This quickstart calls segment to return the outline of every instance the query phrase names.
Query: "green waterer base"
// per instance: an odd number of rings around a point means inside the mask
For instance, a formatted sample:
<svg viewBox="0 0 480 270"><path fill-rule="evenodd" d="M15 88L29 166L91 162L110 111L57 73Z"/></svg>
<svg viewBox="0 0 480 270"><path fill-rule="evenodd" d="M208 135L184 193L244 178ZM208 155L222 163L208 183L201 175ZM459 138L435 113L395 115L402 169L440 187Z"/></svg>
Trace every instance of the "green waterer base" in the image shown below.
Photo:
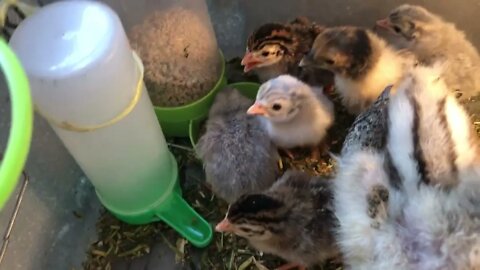
<svg viewBox="0 0 480 270"><path fill-rule="evenodd" d="M97 194L100 200L107 210L109 210L114 216L123 221L130 224L139 225L146 224L162 220L184 237L196 247L205 247L211 242L213 234L211 225L204 219L183 199L181 190L178 179L178 167L175 159L171 153L170 155L173 168L171 183L173 183L170 189L155 203L141 211L134 213L125 213L111 207Z"/></svg>

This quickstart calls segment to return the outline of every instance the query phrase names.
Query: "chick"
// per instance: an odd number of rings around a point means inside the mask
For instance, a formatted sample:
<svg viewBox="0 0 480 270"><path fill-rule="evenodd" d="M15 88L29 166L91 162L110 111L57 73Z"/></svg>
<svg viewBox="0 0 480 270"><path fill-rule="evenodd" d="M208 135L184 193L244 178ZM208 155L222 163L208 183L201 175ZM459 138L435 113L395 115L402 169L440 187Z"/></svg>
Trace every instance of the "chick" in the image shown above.
<svg viewBox="0 0 480 270"><path fill-rule="evenodd" d="M390 14L387 18L377 21L377 26L384 28L401 38L399 46L409 50L416 55L419 61L427 65L431 65L438 61L443 62L447 67L442 75L446 83L450 90L455 92L462 102L480 93L480 57L477 50L467 38L464 33L460 30L452 23L446 21L438 15L434 14L420 6L405 4L392 10Z"/></svg>
<svg viewBox="0 0 480 270"><path fill-rule="evenodd" d="M385 145L387 124L388 107L392 85L386 88L373 104L358 116L357 117L350 128L344 141L342 146L341 155L346 155L351 152L364 149L383 149Z"/></svg>
<svg viewBox="0 0 480 270"><path fill-rule="evenodd" d="M217 96L209 112L209 117L206 123L206 131L200 138L196 147L196 151L199 157L203 162L207 181L216 195L228 202L232 202L245 193L258 192L270 187L279 175L278 161L279 157L277 150L257 117L248 115L245 112L252 103L252 101L243 96L234 88L223 89Z"/></svg>
<svg viewBox="0 0 480 270"><path fill-rule="evenodd" d="M262 83L283 74L290 74L297 77L319 86L329 86L333 85L333 74L327 70L321 69L313 69L305 70L299 67L298 64L304 55L309 51L316 36L324 30L324 27L311 22L306 17L300 17L287 24L271 23L264 24L252 32L248 39L246 52L242 60L242 65L244 65L244 72L254 71L257 75Z"/></svg>
<svg viewBox="0 0 480 270"><path fill-rule="evenodd" d="M396 83L402 76L406 68L415 65L415 59L412 55L402 52L396 52L386 44L387 43L369 30L352 26L330 28L322 32L315 40L311 50L300 62L300 67L313 66L327 69L331 71L335 74L335 89L340 94L344 105L350 113L357 115L361 113L374 102L386 86Z"/></svg>
<svg viewBox="0 0 480 270"><path fill-rule="evenodd" d="M269 189L262 193L248 194L241 197L229 207L226 217L216 227L216 231L223 232L230 232L247 239L252 246L260 251L273 254L281 257L290 263L277 269L290 269L296 266L302 268L321 263L328 259L334 258L339 255L333 233L336 223L336 219L331 207L332 197L331 184L328 180L310 176L304 172L289 170Z"/></svg>
<svg viewBox="0 0 480 270"><path fill-rule="evenodd" d="M320 153L318 146L326 136L328 130L334 122L333 103L323 94L322 89L318 88L312 87L289 75L282 75L268 81L261 86L257 95L255 103L248 109L247 113L251 115L260 115L268 133L273 142L279 147L286 150L297 147L304 147L308 146L313 147L312 157L318 160Z"/></svg>
<svg viewBox="0 0 480 270"><path fill-rule="evenodd" d="M471 164L480 161L478 149L478 139L474 131L468 115L449 91L443 76L445 66L437 65L432 68L420 66L414 69L398 87L398 93L392 98L388 113L389 121L388 136L386 142L387 148L391 153L393 164L403 164L407 157L412 157L418 160L418 164L406 166L402 171L407 171L409 176L402 176L416 182L423 181L428 184L439 185L443 187L455 186L457 181ZM414 167L419 170L419 174L413 174Z"/></svg>
<svg viewBox="0 0 480 270"><path fill-rule="evenodd" d="M334 197L335 213L339 221L337 240L347 266L356 269L480 269L480 144L472 129L468 115L449 91L441 75L442 71L436 68L417 67L399 84L396 93L389 97L385 149L364 149L350 152L340 158L338 174L334 182Z"/></svg>

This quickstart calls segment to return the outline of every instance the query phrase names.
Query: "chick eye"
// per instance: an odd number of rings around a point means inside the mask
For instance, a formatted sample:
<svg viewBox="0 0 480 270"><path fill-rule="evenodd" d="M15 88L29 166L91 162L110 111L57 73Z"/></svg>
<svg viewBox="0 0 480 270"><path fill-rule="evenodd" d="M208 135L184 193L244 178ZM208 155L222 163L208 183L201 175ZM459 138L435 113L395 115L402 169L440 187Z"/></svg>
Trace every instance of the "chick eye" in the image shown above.
<svg viewBox="0 0 480 270"><path fill-rule="evenodd" d="M393 30L397 33L401 33L401 28L397 26L393 26Z"/></svg>
<svg viewBox="0 0 480 270"><path fill-rule="evenodd" d="M334 60L330 59L328 59L328 58L324 60L326 64L331 65L332 65L336 62Z"/></svg>
<svg viewBox="0 0 480 270"><path fill-rule="evenodd" d="M282 107L280 104L276 103L274 105L273 103L272 109L276 111L279 111Z"/></svg>
<svg viewBox="0 0 480 270"><path fill-rule="evenodd" d="M265 57L269 55L269 52L264 51L264 53L263 51L261 55Z"/></svg>

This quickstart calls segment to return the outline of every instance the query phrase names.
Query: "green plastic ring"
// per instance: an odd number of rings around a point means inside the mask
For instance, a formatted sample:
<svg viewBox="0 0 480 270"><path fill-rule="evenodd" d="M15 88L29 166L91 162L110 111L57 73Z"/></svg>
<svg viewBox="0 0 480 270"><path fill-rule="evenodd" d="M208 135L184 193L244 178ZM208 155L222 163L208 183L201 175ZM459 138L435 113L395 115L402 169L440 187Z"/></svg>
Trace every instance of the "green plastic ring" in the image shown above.
<svg viewBox="0 0 480 270"><path fill-rule="evenodd" d="M24 166L29 152L32 134L33 118L33 110L28 79L20 62L15 54L8 45L4 39L0 39L0 67L4 74L9 91L11 103L11 126L7 145L2 159L0 165L0 210L2 210L17 185L19 178Z"/></svg>

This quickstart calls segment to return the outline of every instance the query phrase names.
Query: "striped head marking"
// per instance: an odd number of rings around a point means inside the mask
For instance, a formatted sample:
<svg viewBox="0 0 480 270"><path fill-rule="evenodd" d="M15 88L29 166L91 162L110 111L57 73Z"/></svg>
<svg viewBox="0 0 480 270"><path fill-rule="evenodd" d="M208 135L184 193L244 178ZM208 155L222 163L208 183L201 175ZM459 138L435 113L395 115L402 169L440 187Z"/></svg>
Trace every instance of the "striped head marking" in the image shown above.
<svg viewBox="0 0 480 270"><path fill-rule="evenodd" d="M256 240L267 239L273 235L280 232L278 228L281 223L286 220L287 211L283 202L264 194L249 194L241 196L235 203L231 204L224 220L219 223L216 227L216 231L227 232L231 232L239 236L247 238L255 238Z"/></svg>
<svg viewBox="0 0 480 270"><path fill-rule="evenodd" d="M246 52L242 60L242 64L244 67L244 72L247 72L253 69L263 67L270 66L280 62L285 55L292 53L290 48L294 42L291 37L291 30L283 25L274 23L269 23L261 26L252 33L248 39Z"/></svg>

